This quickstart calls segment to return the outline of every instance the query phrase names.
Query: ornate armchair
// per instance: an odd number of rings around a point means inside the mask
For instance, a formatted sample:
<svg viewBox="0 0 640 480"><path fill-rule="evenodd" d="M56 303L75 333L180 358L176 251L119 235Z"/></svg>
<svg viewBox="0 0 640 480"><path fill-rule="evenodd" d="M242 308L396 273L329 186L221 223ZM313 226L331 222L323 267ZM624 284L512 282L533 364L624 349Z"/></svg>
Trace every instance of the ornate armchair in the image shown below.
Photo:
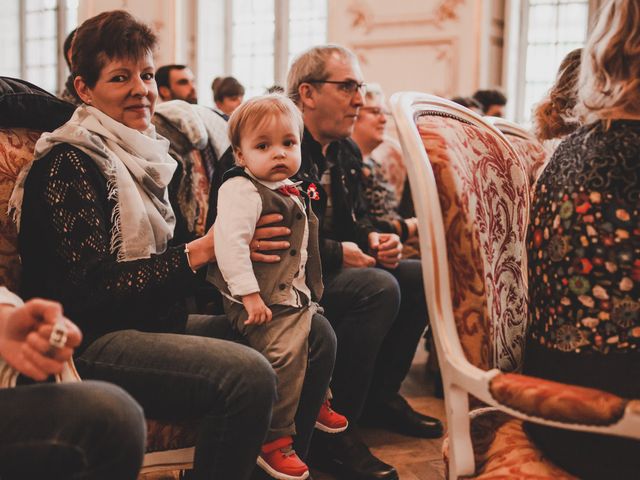
<svg viewBox="0 0 640 480"><path fill-rule="evenodd" d="M392 110L397 123L419 223L423 273L431 323L443 378L449 435L444 448L449 477L542 479L574 478L545 459L521 429L523 420L561 428L636 438L640 438L640 401L623 399L605 392L552 382L515 373L521 365L528 306L527 297L525 236L529 205L527 169L503 134L487 121L465 108L435 96L416 93L398 93L391 98ZM485 405L470 412L470 394Z"/></svg>
<svg viewBox="0 0 640 480"><path fill-rule="evenodd" d="M40 121L39 128L50 129L69 118L74 108L66 112L66 102L62 102L36 87L17 80L7 79L15 91L1 91L0 100L0 284L14 291L18 291L21 270L18 252L16 227L7 212L8 201L20 169L33 160L34 146L42 131L31 128L11 128L7 126L13 119L17 125L25 125L26 119L30 115L28 106L36 104L48 112L47 121ZM147 419L147 447L141 474L142 479L146 473L164 471L166 472L192 468L196 431L195 423L170 423ZM71 361L57 381L80 381L80 377ZM26 108L23 112L17 111L12 103L15 101ZM25 85L31 88L31 91L19 91ZM5 78L0 78L0 87L4 86L1 82ZM64 105L52 105L57 102Z"/></svg>
<svg viewBox="0 0 640 480"><path fill-rule="evenodd" d="M553 152L549 147L541 142L529 131L517 124L499 117L484 117L485 120L502 132L514 149L524 164L530 184L530 191L533 192L535 183L537 179L549 160Z"/></svg>

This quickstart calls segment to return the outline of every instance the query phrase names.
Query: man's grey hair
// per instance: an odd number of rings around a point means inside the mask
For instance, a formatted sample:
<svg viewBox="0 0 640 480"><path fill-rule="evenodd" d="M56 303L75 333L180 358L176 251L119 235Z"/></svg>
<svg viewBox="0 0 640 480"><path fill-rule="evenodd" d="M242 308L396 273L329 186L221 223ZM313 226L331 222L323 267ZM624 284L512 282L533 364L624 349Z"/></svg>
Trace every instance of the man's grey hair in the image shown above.
<svg viewBox="0 0 640 480"><path fill-rule="evenodd" d="M352 51L342 46L334 44L326 44L313 47L303 52L294 58L288 73L287 80L287 93L291 100L298 105L300 104L299 86L302 84L311 80L324 80L328 79L331 73L326 70L327 61L333 54L337 54L343 59L357 63L357 58Z"/></svg>

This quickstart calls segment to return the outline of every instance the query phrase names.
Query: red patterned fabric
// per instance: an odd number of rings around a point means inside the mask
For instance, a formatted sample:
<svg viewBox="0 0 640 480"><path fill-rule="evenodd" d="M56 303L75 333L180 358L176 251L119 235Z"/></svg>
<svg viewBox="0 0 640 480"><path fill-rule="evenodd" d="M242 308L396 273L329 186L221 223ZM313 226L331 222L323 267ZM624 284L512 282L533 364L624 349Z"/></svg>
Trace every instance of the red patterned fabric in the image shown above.
<svg viewBox="0 0 640 480"><path fill-rule="evenodd" d="M527 315L526 254L524 247L529 205L526 171L521 162L502 138L488 130L475 127L457 119L434 115L425 115L418 118L417 125L435 175L443 216L448 252L455 320L462 345L468 360L482 369L494 368L509 371L520 369Z"/></svg>
<svg viewBox="0 0 640 480"><path fill-rule="evenodd" d="M542 379L515 374L503 374L493 378L490 386L490 390L493 397L502 404L529 415L557 421L594 425L610 425L620 420L623 416L627 401L615 395L600 390L568 385Z"/></svg>
<svg viewBox="0 0 640 480"><path fill-rule="evenodd" d="M14 224L7 214L7 206L18 174L22 168L33 160L33 150L41 132L25 129L0 129L0 283L13 291L18 291L21 270L17 247L17 232Z"/></svg>
<svg viewBox="0 0 640 480"><path fill-rule="evenodd" d="M483 414L474 416L471 420L471 434L476 466L476 474L473 478L478 480L577 480L575 477L551 463L531 441L524 431L522 422L502 412L490 410ZM448 466L448 438L443 445L444 464Z"/></svg>
<svg viewBox="0 0 640 480"><path fill-rule="evenodd" d="M506 134L505 135L524 164L530 184L530 191L533 192L533 187L537 179L551 157L552 152L540 142L534 139L526 139L519 136Z"/></svg>

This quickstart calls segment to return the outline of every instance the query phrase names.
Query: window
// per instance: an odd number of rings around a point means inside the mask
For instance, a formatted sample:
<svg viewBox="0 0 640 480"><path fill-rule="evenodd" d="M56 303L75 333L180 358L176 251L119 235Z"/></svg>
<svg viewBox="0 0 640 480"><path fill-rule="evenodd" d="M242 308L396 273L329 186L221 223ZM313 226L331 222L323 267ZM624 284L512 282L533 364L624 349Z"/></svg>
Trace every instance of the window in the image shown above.
<svg viewBox="0 0 640 480"><path fill-rule="evenodd" d="M54 93L59 89L68 73L61 51L65 37L77 24L78 0L11 0L3 3L3 14L0 18L0 74L22 78Z"/></svg>
<svg viewBox="0 0 640 480"><path fill-rule="evenodd" d="M234 75L245 87L247 97L261 94L270 86L276 83L284 87L289 63L294 56L309 47L326 42L327 30L327 0L212 0L198 3L198 47L197 51L199 103L211 104L210 86L214 77L220 75Z"/></svg>
<svg viewBox="0 0 640 480"><path fill-rule="evenodd" d="M529 123L532 107L542 99L554 81L561 61L568 52L576 48L583 47L587 37L590 13L595 11L595 0L521 0L519 49L517 75L514 89L510 89L510 97L515 99L515 120L521 123Z"/></svg>

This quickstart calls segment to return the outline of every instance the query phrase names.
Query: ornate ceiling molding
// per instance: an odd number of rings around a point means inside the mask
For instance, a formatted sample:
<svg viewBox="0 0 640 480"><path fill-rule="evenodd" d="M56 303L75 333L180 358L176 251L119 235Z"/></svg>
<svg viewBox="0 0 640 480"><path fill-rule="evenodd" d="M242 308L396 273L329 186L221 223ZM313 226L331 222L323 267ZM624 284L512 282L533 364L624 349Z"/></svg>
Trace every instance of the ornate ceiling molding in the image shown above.
<svg viewBox="0 0 640 480"><path fill-rule="evenodd" d="M439 4L429 13L425 15L407 14L409 15L397 15L379 16L374 13L369 5L361 0L356 0L351 3L347 10L352 17L351 26L354 28L362 28L367 34L377 28L413 25L431 25L439 29L443 28L444 24L449 21L453 21L459 18L458 11L460 7L466 3L466 0L440 0Z"/></svg>

